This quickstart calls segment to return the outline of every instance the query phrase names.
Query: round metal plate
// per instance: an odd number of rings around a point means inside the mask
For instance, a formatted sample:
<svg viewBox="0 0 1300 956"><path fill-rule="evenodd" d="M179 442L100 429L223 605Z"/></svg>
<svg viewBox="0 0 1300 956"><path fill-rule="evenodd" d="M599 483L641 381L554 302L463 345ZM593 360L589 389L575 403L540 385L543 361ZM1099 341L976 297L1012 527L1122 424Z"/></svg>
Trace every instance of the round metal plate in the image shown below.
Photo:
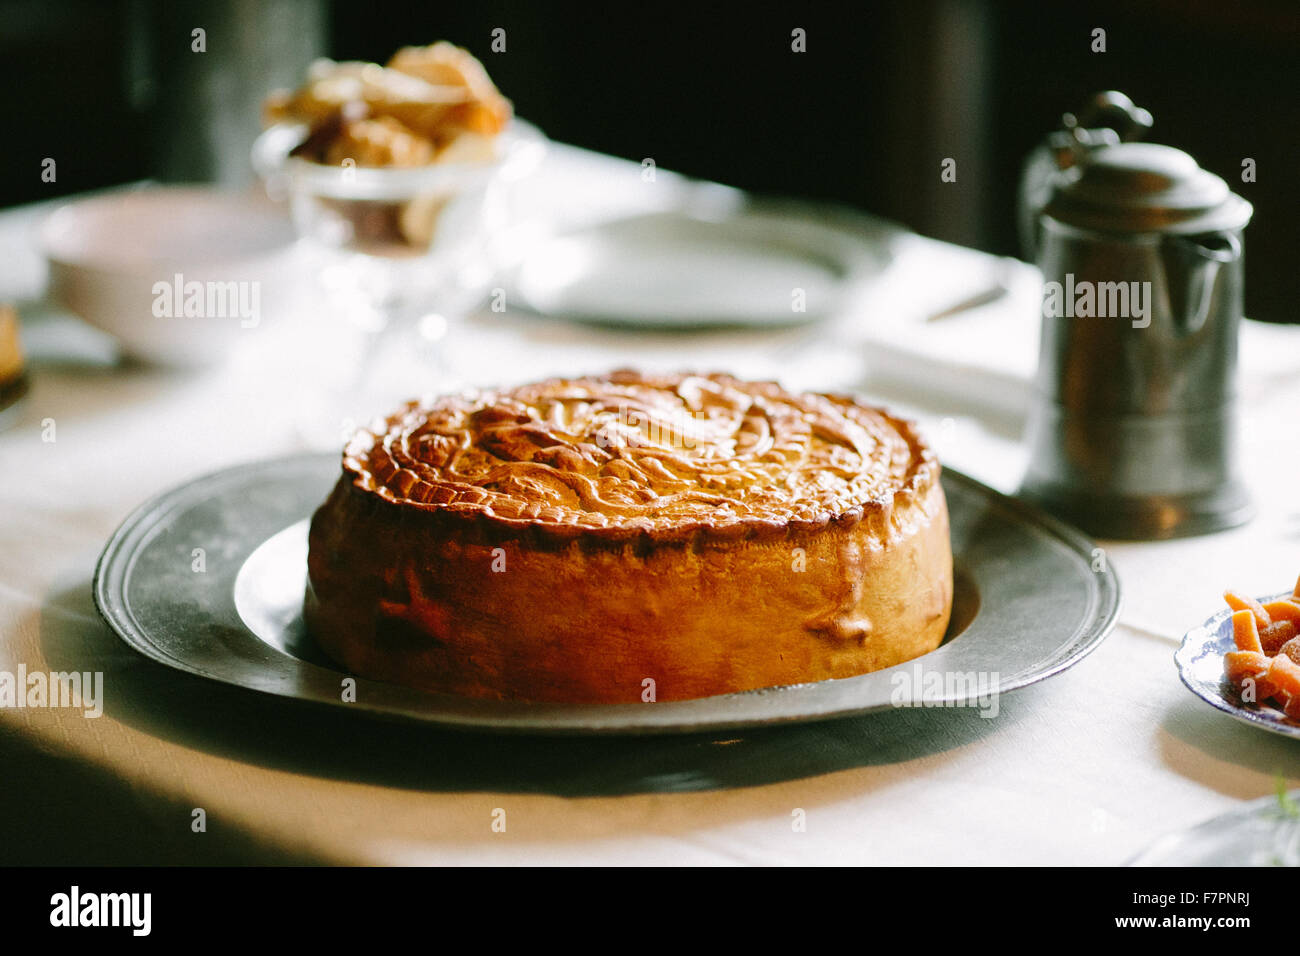
<svg viewBox="0 0 1300 956"><path fill-rule="evenodd" d="M1247 703L1242 700L1238 689L1227 680L1224 674L1224 654L1236 649L1231 618L1233 610L1226 608L1199 626L1188 631L1174 657L1182 681L1192 692L1215 708L1255 727L1300 739L1300 724L1290 719L1279 709L1268 703ZM1260 598L1261 604L1291 597L1291 592Z"/></svg>
<svg viewBox="0 0 1300 956"><path fill-rule="evenodd" d="M239 466L204 477L154 498L132 514L110 539L99 561L94 584L96 604L108 624L135 650L173 668L258 691L381 715L483 730L557 734L697 732L840 717L903 706L992 706L998 695L1059 673L1093 650L1113 627L1119 608L1119 582L1108 564L1095 558L1091 543L1069 528L958 473L944 471L956 568L953 622L943 646L915 661L859 677L751 691L681 702L575 705L482 701L431 694L357 678L355 702L342 701L343 673L315 649L299 615L305 580L305 522L340 475L337 454L292 457Z"/></svg>

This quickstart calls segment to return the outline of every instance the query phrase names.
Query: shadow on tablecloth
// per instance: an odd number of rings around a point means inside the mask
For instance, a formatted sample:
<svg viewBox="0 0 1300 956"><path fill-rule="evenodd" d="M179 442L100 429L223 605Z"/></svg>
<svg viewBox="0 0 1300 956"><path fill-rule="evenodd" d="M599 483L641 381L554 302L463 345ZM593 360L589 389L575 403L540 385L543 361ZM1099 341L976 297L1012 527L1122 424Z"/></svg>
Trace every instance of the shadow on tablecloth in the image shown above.
<svg viewBox="0 0 1300 956"><path fill-rule="evenodd" d="M1277 778L1285 780L1300 777L1300 749L1294 740L1250 726L1212 708L1189 693L1167 710L1160 721L1159 745L1161 758L1170 769L1208 788L1242 800L1256 799L1273 792ZM1223 764L1242 768L1240 773L1223 773Z"/></svg>

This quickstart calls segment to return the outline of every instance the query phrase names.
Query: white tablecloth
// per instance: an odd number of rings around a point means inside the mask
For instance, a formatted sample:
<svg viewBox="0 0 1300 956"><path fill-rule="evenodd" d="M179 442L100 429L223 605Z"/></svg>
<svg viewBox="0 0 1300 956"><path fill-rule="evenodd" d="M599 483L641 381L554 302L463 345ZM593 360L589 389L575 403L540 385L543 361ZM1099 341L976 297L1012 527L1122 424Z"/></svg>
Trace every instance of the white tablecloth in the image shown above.
<svg viewBox="0 0 1300 956"><path fill-rule="evenodd" d="M301 415L318 388L291 322L265 322L230 363L194 374L70 361L66 351L96 356L103 344L59 320L41 319L27 329L34 362L33 389L17 425L0 435L0 668L104 670L105 714L96 720L62 709L0 709L0 806L22 817L5 831L26 834L22 859L49 847L51 860L304 860L387 863L874 863L1117 864L1159 837L1273 791L1277 777L1300 784L1300 746L1216 714L1181 687L1171 657L1180 634L1219 608L1225 585L1258 594L1283 590L1300 574L1299 344L1292 330L1248 330L1244 352L1245 460L1260 513L1249 527L1169 544L1104 544L1125 588L1122 624L1096 653L1058 677L1007 696L993 721L972 710L917 710L754 733L644 740L535 740L449 733L325 713L171 673L124 648L96 616L89 590L95 559L114 526L147 496L222 466L307 446ZM385 383L430 388L513 381L618 366L719 368L805 387L859 390L914 414L927 426L945 463L1010 492L1024 465L1016 403L900 384L881 370L901 341L895 323L970 294L994 259L917 236L896 243L896 262L868 298L844 318L798 331L669 335L596 330L511 312L479 315L452 326L436 366L395 368ZM677 188L671 176L647 192L634 165L557 146L524 192L520 205L531 213L654 206ZM1036 330L1037 288L1022 270L1001 302L937 323L939 334L981 343L978 361L966 347L951 351L1015 387ZM30 232L38 210L0 213L1 299L37 295L42 277ZM207 832L192 832L193 808L206 811ZM505 810L506 832L492 829L496 810ZM942 363L945 350L916 340ZM49 419L58 440L41 440Z"/></svg>

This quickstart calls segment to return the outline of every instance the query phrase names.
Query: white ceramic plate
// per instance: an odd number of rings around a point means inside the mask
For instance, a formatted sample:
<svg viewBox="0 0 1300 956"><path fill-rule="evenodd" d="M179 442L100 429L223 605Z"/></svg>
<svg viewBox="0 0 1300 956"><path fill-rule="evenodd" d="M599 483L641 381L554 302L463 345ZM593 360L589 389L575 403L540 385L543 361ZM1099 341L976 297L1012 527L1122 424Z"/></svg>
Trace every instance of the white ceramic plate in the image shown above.
<svg viewBox="0 0 1300 956"><path fill-rule="evenodd" d="M723 211L691 208L640 214L548 238L534 244L504 278L510 301L539 314L594 323L652 328L797 325L824 318L841 308L855 287L878 277L889 261L889 239L899 227L840 208L800 202L746 198Z"/></svg>

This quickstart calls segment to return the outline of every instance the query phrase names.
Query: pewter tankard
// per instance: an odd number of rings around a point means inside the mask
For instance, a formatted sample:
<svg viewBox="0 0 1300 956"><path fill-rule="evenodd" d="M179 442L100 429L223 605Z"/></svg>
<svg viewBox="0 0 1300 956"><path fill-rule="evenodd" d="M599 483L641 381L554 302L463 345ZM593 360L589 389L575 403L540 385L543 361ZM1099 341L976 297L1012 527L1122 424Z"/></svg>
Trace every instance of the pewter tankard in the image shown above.
<svg viewBox="0 0 1300 956"><path fill-rule="evenodd" d="M1109 130L1089 129L1068 113L1063 127L1027 172L1022 200L1037 216L1022 216L1022 229L1043 274L1042 331L1036 389L1026 425L1031 458L1020 493L1099 538L1152 539L1199 534L1234 526L1249 519L1252 508L1235 466L1235 376L1242 301L1242 232L1252 213L1251 206L1184 152L1165 146L1124 140L1150 125L1150 117L1118 93L1106 93L1094 100L1092 114L1119 114ZM1052 161L1056 171L1043 175L1043 162Z"/></svg>

